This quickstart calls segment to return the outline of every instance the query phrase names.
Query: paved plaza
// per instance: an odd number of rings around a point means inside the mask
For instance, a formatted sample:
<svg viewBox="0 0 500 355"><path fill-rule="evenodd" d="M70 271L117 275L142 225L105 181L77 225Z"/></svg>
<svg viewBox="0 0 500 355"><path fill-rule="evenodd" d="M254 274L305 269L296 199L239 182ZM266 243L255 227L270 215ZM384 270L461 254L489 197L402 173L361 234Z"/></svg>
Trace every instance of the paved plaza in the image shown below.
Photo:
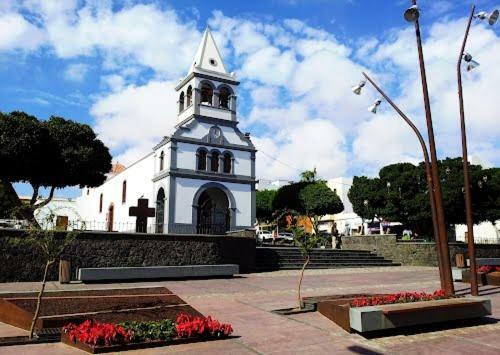
<svg viewBox="0 0 500 355"><path fill-rule="evenodd" d="M456 327L452 324L436 328L425 328L368 339L358 334L349 334L317 312L290 316L282 316L269 312L274 309L296 306L296 293L297 271L278 271L269 273L249 274L229 279L196 280L85 285L81 284L60 285L55 282L49 283L48 290L68 290L139 287L144 286L164 286L171 290L203 313L233 325L235 338L227 340L183 345L127 352L131 354L160 354L169 353L192 354L397 354L500 354L500 311L500 287L480 287L481 294L492 299L493 316L484 322L469 324L465 327ZM367 292L432 291L439 288L438 269L430 267L386 267L378 268L320 270L308 270L304 279L303 295L307 296ZM39 345L0 347L0 354L73 354L84 353L59 343ZM38 283L11 283L0 285L0 291L32 291L38 288ZM0 323L0 336L27 334L22 330ZM468 294L467 284L455 283L457 294Z"/></svg>

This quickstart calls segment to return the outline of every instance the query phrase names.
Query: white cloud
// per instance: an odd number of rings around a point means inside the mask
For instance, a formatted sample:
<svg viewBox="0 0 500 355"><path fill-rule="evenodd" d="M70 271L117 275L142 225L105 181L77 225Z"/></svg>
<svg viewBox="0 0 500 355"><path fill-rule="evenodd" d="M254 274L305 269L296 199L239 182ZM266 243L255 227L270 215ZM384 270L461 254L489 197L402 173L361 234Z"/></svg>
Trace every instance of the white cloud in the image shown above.
<svg viewBox="0 0 500 355"><path fill-rule="evenodd" d="M91 113L95 120L95 130L103 141L114 151L121 155L120 161L127 164L149 152L162 136L167 135L172 131L175 124L177 115L175 101L176 103L175 83L166 81L152 81L142 86L129 85L121 90L102 97L92 106Z"/></svg>
<svg viewBox="0 0 500 355"><path fill-rule="evenodd" d="M29 22L20 14L12 12L0 12L0 52L4 51L21 50L29 51L34 50L44 43L45 39L45 34L41 29Z"/></svg>
<svg viewBox="0 0 500 355"><path fill-rule="evenodd" d="M71 64L67 66L64 72L64 78L69 81L77 82L81 82L84 81L86 75L89 68L88 65L81 63L74 63L76 64Z"/></svg>

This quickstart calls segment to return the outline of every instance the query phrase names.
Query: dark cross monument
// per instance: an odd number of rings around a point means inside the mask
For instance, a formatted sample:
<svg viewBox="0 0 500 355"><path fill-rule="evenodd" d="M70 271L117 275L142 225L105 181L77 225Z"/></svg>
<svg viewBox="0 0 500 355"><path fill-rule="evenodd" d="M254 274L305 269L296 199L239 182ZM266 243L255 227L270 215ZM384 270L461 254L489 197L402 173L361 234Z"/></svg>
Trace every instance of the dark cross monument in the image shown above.
<svg viewBox="0 0 500 355"><path fill-rule="evenodd" d="M148 199L140 198L139 197L138 202L136 207L129 207L129 216L136 216L136 232L147 232L147 217L155 217L155 208L148 208Z"/></svg>

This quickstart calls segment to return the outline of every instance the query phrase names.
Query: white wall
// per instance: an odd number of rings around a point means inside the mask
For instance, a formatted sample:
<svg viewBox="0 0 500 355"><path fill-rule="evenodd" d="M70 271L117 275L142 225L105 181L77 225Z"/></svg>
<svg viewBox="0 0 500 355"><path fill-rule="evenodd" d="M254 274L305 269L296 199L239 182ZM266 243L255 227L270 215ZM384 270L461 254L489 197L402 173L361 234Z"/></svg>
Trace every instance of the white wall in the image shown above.
<svg viewBox="0 0 500 355"><path fill-rule="evenodd" d="M136 217L129 217L129 207L137 205L138 198L141 197L149 199L149 206L154 208L153 187L152 180L154 168L154 154L152 153L142 159L131 165L124 171L107 180L104 184L99 187L90 190L87 196L87 189L82 189L82 194L77 200L77 205L83 220L86 221L88 229L96 229L105 230L107 218L108 208L112 203L114 206L114 214L115 230L125 231L135 228ZM126 202L122 204L122 188L124 179L127 181ZM103 205L102 212L99 212L99 202L101 192L103 195ZM154 219L150 219L147 223L152 223Z"/></svg>
<svg viewBox="0 0 500 355"><path fill-rule="evenodd" d="M192 223L192 209L194 196L201 186L212 181L204 180L195 180L184 178L176 178L176 182L175 187L176 191L175 212L175 223ZM236 225L241 226L251 226L251 186L246 184L228 183L222 182L221 184L228 188L232 193L236 202Z"/></svg>
<svg viewBox="0 0 500 355"><path fill-rule="evenodd" d="M497 221L495 225L489 222L483 222L479 224L474 225L473 229L474 235L474 241L477 243L500 243L500 221ZM455 225L456 239L458 241L465 241L465 234L467 231L467 225Z"/></svg>

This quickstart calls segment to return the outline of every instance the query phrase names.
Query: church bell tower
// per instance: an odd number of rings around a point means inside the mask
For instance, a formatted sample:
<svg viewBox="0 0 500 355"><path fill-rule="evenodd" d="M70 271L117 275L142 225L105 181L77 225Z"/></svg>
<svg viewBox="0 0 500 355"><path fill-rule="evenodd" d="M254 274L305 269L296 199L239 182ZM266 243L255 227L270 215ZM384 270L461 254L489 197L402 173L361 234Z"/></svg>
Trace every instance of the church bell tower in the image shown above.
<svg viewBox="0 0 500 355"><path fill-rule="evenodd" d="M228 73L216 44L213 38L211 31L207 28L204 33L200 44L187 76L179 82L175 89L178 94L178 123L181 123L193 115L197 115L232 121L236 121L236 88L239 83L236 79L234 73Z"/></svg>

